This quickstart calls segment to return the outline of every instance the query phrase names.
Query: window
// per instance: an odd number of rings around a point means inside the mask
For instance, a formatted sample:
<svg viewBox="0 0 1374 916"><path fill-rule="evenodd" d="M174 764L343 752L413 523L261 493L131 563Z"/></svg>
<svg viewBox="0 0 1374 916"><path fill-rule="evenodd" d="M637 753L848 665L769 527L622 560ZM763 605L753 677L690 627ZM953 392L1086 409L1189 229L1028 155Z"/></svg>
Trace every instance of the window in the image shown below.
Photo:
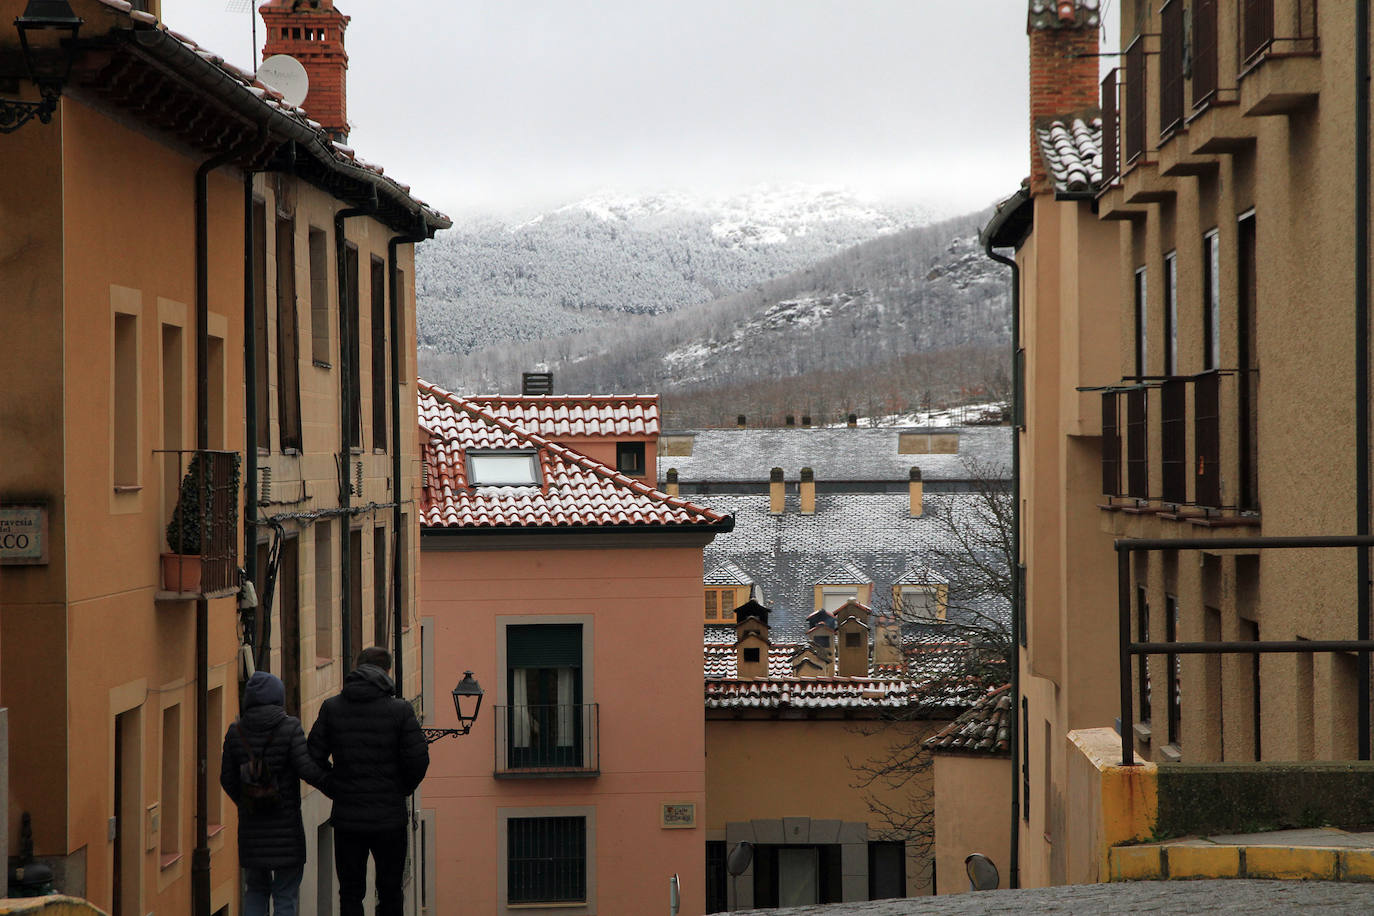
<svg viewBox="0 0 1374 916"><path fill-rule="evenodd" d="M822 609L833 613L849 601L858 599L859 591L857 586L849 587L827 587L822 588Z"/></svg>
<svg viewBox="0 0 1374 916"><path fill-rule="evenodd" d="M266 450L271 448L269 393L269 360L266 270L267 250L266 233L267 219L265 202L255 199L253 206L253 300L254 401L257 447Z"/></svg>
<svg viewBox="0 0 1374 916"><path fill-rule="evenodd" d="M1148 315L1146 295L1147 291L1146 276L1146 269L1142 267L1135 271L1135 296L1134 300L1135 322L1135 377L1143 377L1147 371L1147 319Z"/></svg>
<svg viewBox="0 0 1374 916"><path fill-rule="evenodd" d="M312 350L312 360L315 365L328 368L331 362L330 342L330 310L328 298L328 261L326 235L322 229L310 227L308 239L311 312Z"/></svg>
<svg viewBox="0 0 1374 916"><path fill-rule="evenodd" d="M112 400L113 434L113 482L116 489L139 487L139 360L138 317L132 314L114 313L113 342L114 346Z"/></svg>
<svg viewBox="0 0 1374 916"><path fill-rule="evenodd" d="M1028 698L1022 696L1021 703L1021 756L1022 804L1021 815L1023 820L1029 823L1030 813L1031 787L1029 765L1030 748L1029 735L1029 715Z"/></svg>
<svg viewBox="0 0 1374 916"><path fill-rule="evenodd" d="M734 612L737 606L734 588L705 588L704 622L708 624L725 623L734 623L736 618Z"/></svg>
<svg viewBox="0 0 1374 916"><path fill-rule="evenodd" d="M814 637L814 641L817 646L824 648L829 648L831 645L831 637L827 634L819 634Z"/></svg>
<svg viewBox="0 0 1374 916"><path fill-rule="evenodd" d="M906 887L905 866L906 854L905 843L901 841L870 841L868 845L869 867L869 900L874 900L906 897Z"/></svg>
<svg viewBox="0 0 1374 916"><path fill-rule="evenodd" d="M1257 437L1258 423L1257 304L1257 240L1255 215L1252 211L1240 217L1237 264L1237 323L1238 413L1239 417L1238 444L1240 459L1238 505L1242 510L1258 510L1258 450Z"/></svg>
<svg viewBox="0 0 1374 916"><path fill-rule="evenodd" d="M579 903L587 900L587 850L585 817L534 817L507 819L507 903L511 905L546 903Z"/></svg>
<svg viewBox="0 0 1374 916"><path fill-rule="evenodd" d="M279 216L276 222L277 363L279 440L282 451L301 448L298 324L295 283L294 220Z"/></svg>
<svg viewBox="0 0 1374 916"><path fill-rule="evenodd" d="M207 733L211 736L222 736L225 732L223 723L224 703L224 688L217 686L207 691ZM215 833L214 825L222 825L222 806L224 792L210 792L207 801L207 824L211 825L211 835ZM219 784L222 755L211 752L207 754L208 785L215 786Z"/></svg>
<svg viewBox="0 0 1374 916"><path fill-rule="evenodd" d="M560 769L579 770L594 763L589 752L590 720L584 722L583 693L583 624L553 624L513 625L506 627L506 662L507 666L506 765L509 769Z"/></svg>
<svg viewBox="0 0 1374 916"><path fill-rule="evenodd" d="M899 611L905 620L923 622L940 622L946 619L946 611L939 587L926 585L905 585L899 587L896 597Z"/></svg>
<svg viewBox="0 0 1374 916"><path fill-rule="evenodd" d="M845 648L858 648L863 646L862 634L855 632L850 632L845 634Z"/></svg>
<svg viewBox="0 0 1374 916"><path fill-rule="evenodd" d="M535 452L477 452L469 451L468 456L469 484L476 486L526 486L539 484L538 457Z"/></svg>
<svg viewBox="0 0 1374 916"><path fill-rule="evenodd" d="M162 324L162 401L163 419L162 449L177 450L182 447L184 410L183 403L183 336L181 327L170 324ZM180 471L177 456L159 454L158 459L162 465L164 503L166 507L165 514L169 516L179 494Z"/></svg>
<svg viewBox="0 0 1374 916"><path fill-rule="evenodd" d="M645 450L645 443L639 442L618 442L616 446L616 466L618 471L629 476L644 476L646 471Z"/></svg>
<svg viewBox="0 0 1374 916"><path fill-rule="evenodd" d="M1165 255L1164 264L1164 361L1163 375L1170 376L1176 374L1178 345L1177 334L1177 297L1176 252L1170 252Z"/></svg>
<svg viewBox="0 0 1374 916"><path fill-rule="evenodd" d="M759 844L754 847L754 907L788 907L824 903L843 902L843 887L841 849L839 845Z"/></svg>
<svg viewBox="0 0 1374 916"><path fill-rule="evenodd" d="M375 450L387 451L388 446L388 429L387 340L385 300L385 265L382 259L373 256L371 260L371 325L370 348L371 361L372 445Z"/></svg>
<svg viewBox="0 0 1374 916"><path fill-rule="evenodd" d="M1220 323L1219 258L1218 235L1215 228L1203 235L1203 331L1204 337L1203 366L1204 370L1214 370L1220 368Z"/></svg>
<svg viewBox="0 0 1374 916"><path fill-rule="evenodd" d="M207 351L208 363L206 372L208 393L208 447L215 450L225 449L226 427L226 374L224 341L222 337L210 335L207 341Z"/></svg>
<svg viewBox="0 0 1374 916"><path fill-rule="evenodd" d="M389 643L391 619L388 610L388 599L390 592L390 585L387 575L387 538L385 525L378 525L374 528L373 563L374 627L375 645L386 647Z"/></svg>
<svg viewBox="0 0 1374 916"><path fill-rule="evenodd" d="M301 713L301 643L298 566L298 553L299 537L293 536L281 540L280 569L277 581L277 598L279 603L281 664L282 668L280 675L285 685L285 707L288 714L299 717Z"/></svg>
<svg viewBox="0 0 1374 916"><path fill-rule="evenodd" d="M347 377L351 424L349 432L349 445L354 448L361 448L360 361L360 326L359 253L356 245L347 242L345 250L345 272L348 286L344 314L340 320L348 326L346 336L341 330L341 342L347 338Z"/></svg>
<svg viewBox="0 0 1374 916"><path fill-rule="evenodd" d="M705 886L706 912L711 913L725 912L728 908L727 884L728 880L727 859L727 843L723 841L715 841L707 840L706 845L706 871Z"/></svg>
<svg viewBox="0 0 1374 916"><path fill-rule="evenodd" d="M760 649L757 647L745 647L743 650L743 660L748 663L758 663L760 660Z"/></svg>
<svg viewBox="0 0 1374 916"><path fill-rule="evenodd" d="M164 868L172 864L180 855L180 839L181 735L180 704L174 704L162 710L161 792L160 807L160 844L161 864Z"/></svg>
<svg viewBox="0 0 1374 916"><path fill-rule="evenodd" d="M316 634L315 639L315 652L317 664L332 660L334 656L334 616L333 569L334 565L333 522L327 518L315 522L315 576L314 583Z"/></svg>

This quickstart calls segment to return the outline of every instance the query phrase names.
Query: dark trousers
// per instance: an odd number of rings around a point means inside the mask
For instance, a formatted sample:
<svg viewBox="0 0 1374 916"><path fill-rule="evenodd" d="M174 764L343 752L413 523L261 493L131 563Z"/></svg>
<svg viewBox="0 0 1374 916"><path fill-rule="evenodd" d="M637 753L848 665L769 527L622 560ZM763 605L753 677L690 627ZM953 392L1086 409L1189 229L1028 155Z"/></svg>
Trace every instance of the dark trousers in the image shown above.
<svg viewBox="0 0 1374 916"><path fill-rule="evenodd" d="M373 857L377 900L376 916L403 916L403 880L408 838L407 830L403 827L396 830L372 832L349 832L334 830L334 854L336 873L339 882L340 916L364 916L363 902L366 892L366 871L368 855Z"/></svg>

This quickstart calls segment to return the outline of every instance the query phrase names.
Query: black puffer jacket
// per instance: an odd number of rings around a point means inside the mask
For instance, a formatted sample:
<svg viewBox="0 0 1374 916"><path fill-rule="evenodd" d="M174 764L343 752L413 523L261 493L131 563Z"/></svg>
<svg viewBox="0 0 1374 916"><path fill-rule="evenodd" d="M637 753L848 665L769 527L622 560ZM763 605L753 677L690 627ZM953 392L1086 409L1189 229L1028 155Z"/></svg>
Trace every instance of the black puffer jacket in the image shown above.
<svg viewBox="0 0 1374 916"><path fill-rule="evenodd" d="M324 786L328 771L311 759L302 727L298 718L287 715L283 707L284 687L280 679L265 672L256 672L246 685L242 715L228 728L223 747L220 783L239 809L238 839L239 859L241 867L282 868L305 864L306 845L301 812L300 778L316 786ZM273 811L250 813L241 803L240 766L250 759L244 741L264 758L274 776L281 798Z"/></svg>
<svg viewBox="0 0 1374 916"><path fill-rule="evenodd" d="M333 757L328 792L333 801L331 822L337 831L368 832L401 829L408 823L405 799L415 791L427 771L429 756L425 741L411 704L394 696L394 684L383 669L372 665L361 665L347 675L341 693L324 701L308 740L310 754L321 767Z"/></svg>

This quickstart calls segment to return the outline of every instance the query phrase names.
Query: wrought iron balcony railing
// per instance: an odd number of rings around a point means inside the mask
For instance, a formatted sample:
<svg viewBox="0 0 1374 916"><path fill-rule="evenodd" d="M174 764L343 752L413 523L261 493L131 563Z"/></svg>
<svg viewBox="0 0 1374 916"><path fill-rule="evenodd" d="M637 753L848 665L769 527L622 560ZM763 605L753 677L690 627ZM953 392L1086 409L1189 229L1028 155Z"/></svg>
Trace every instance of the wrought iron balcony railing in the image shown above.
<svg viewBox="0 0 1374 916"><path fill-rule="evenodd" d="M1238 48L1242 71L1248 70L1270 54L1314 54L1318 52L1318 0L1245 0L1241 0L1238 36Z"/></svg>
<svg viewBox="0 0 1374 916"><path fill-rule="evenodd" d="M180 596L218 596L232 593L238 589L238 537L240 456L237 452L213 450L158 450L164 461L164 504L166 511L165 539L168 550L163 562L163 591Z"/></svg>
<svg viewBox="0 0 1374 916"><path fill-rule="evenodd" d="M1125 145L1125 162L1128 167L1144 156L1145 146L1146 64L1144 36L1137 36L1125 50L1126 67L1124 119Z"/></svg>
<svg viewBox="0 0 1374 916"><path fill-rule="evenodd" d="M1215 99L1218 89L1218 43L1217 0L1194 0L1192 11L1193 35L1192 57L1189 68L1191 72L1191 104L1195 111L1204 108Z"/></svg>
<svg viewBox="0 0 1374 916"><path fill-rule="evenodd" d="M1183 124L1184 112L1185 43L1184 6L1182 0L1166 0L1161 9L1161 30L1159 64L1160 98L1160 133L1161 139L1169 136Z"/></svg>
<svg viewBox="0 0 1374 916"><path fill-rule="evenodd" d="M1101 104L1103 128L1102 137L1102 175L1103 187L1109 187L1116 182L1120 174L1118 82L1118 70L1114 68L1104 76L1101 85Z"/></svg>
<svg viewBox="0 0 1374 916"><path fill-rule="evenodd" d="M599 704L564 704L560 705L512 705L496 707L496 738L494 775L514 777L549 776L593 776L599 774Z"/></svg>

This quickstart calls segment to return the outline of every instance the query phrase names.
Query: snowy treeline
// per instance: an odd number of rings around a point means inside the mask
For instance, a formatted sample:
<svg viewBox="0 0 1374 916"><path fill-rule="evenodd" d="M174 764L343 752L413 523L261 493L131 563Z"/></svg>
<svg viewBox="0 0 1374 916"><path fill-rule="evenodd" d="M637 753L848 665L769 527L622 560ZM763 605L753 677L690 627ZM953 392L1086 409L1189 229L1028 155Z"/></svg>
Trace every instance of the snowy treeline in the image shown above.
<svg viewBox="0 0 1374 916"><path fill-rule="evenodd" d="M520 373L543 365L553 370L559 392L660 392L675 425L714 425L732 422L737 412L780 424L785 413L811 413L815 422L835 421L851 410L866 415L890 414L1004 394L1008 376L1009 302L1004 269L985 258L975 239L987 212L881 236L800 270L707 303L660 315L618 317L613 333L602 329L489 348L460 357L421 351L422 373L467 391L512 391L518 386Z"/></svg>

